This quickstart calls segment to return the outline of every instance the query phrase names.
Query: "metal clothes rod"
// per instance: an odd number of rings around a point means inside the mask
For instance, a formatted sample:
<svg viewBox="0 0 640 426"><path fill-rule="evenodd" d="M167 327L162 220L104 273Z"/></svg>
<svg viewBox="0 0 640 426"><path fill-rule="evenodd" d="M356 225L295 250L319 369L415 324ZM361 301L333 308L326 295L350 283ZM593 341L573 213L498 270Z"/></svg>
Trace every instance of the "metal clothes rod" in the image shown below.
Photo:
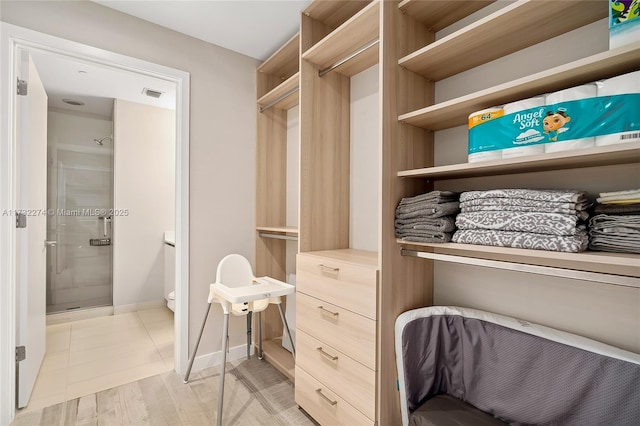
<svg viewBox="0 0 640 426"><path fill-rule="evenodd" d="M353 53L330 66L326 68L319 70L318 74L320 78L321 77L357 56L375 45L379 43L379 38L370 42Z"/></svg>
<svg viewBox="0 0 640 426"><path fill-rule="evenodd" d="M410 256L429 259L478 266L529 273L580 280L589 281L621 286L636 288L640 288L640 279L634 277L584 271L572 270L555 267L525 264L467 257L435 253L410 250L402 248L400 253L404 256Z"/></svg>
<svg viewBox="0 0 640 426"><path fill-rule="evenodd" d="M262 238L270 238L275 239L290 240L297 241L299 237L295 236L283 235L267 233L260 232L259 235Z"/></svg>
<svg viewBox="0 0 640 426"><path fill-rule="evenodd" d="M269 109L282 100L295 93L299 90L299 86L296 86L296 87L290 90L276 99L264 106L261 106L259 110L261 113Z"/></svg>

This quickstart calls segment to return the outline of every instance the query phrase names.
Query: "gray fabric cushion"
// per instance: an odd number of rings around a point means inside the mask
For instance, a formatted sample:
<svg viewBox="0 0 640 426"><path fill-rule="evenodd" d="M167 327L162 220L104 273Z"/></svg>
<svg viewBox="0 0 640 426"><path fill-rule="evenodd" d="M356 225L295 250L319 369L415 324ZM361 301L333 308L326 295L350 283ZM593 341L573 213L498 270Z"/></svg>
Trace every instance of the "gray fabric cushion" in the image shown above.
<svg viewBox="0 0 640 426"><path fill-rule="evenodd" d="M595 425L640 425L640 365L574 347L480 320L456 316L441 315L416 319L405 326L402 335L404 375L409 413L434 396L440 394L449 394L471 404L481 410L515 425L523 424L576 426Z"/></svg>
<svg viewBox="0 0 640 426"><path fill-rule="evenodd" d="M437 395L427 401L419 408L411 414L409 421L409 426L504 426L506 423L481 411L466 403L458 399L448 395Z"/></svg>

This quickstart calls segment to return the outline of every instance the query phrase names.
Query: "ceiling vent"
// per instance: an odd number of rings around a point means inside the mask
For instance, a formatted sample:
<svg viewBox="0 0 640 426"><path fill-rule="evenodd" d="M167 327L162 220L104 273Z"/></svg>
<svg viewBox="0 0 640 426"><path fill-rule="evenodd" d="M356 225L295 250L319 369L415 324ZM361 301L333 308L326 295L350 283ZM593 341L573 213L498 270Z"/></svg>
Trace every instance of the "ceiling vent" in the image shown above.
<svg viewBox="0 0 640 426"><path fill-rule="evenodd" d="M156 99L161 97L162 96L164 92L159 91L147 88L144 88L142 93L150 97L156 98Z"/></svg>

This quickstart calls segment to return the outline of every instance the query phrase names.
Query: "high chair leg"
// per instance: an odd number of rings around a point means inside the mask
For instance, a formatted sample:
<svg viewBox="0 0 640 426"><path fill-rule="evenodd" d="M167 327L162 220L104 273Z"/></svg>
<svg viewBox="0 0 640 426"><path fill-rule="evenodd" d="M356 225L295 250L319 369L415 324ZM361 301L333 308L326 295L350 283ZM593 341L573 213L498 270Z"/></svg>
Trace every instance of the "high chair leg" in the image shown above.
<svg viewBox="0 0 640 426"><path fill-rule="evenodd" d="M197 341L191 358L183 381L185 384L188 383L189 378L193 363L195 359L196 353L200 343L203 333L208 316L211 307L211 303L209 303L206 311L204 317Z"/></svg>

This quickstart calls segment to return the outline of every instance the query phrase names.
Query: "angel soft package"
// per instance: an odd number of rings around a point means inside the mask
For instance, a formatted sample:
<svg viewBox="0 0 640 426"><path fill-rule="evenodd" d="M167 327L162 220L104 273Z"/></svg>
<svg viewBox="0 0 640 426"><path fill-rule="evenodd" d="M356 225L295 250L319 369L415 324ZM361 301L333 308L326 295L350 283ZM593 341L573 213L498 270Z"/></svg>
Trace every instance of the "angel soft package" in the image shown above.
<svg viewBox="0 0 640 426"><path fill-rule="evenodd" d="M625 132L640 133L640 93L626 93L607 96L597 96L580 99L567 95L565 90L565 94L559 99L575 99L523 109L510 113L505 109L500 113L486 114L481 120L469 121L469 140L468 151L470 155L485 151L502 150L502 158L507 158L544 152L544 144L562 143L567 141L585 139ZM581 86L573 89L580 91L585 88ZM547 153L555 150L547 148ZM592 142L586 146L594 146ZM512 151L515 155L509 155Z"/></svg>

